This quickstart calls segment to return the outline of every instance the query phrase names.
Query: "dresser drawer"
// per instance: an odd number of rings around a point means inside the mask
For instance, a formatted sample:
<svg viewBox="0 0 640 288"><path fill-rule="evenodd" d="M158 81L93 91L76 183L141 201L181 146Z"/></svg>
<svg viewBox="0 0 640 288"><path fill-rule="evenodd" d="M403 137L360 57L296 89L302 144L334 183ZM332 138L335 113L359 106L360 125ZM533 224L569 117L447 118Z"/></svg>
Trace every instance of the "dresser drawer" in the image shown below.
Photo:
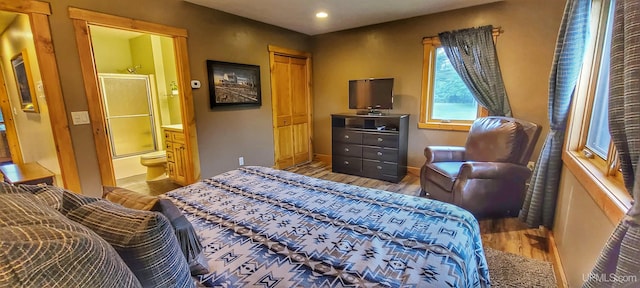
<svg viewBox="0 0 640 288"><path fill-rule="evenodd" d="M363 148L362 146L358 144L346 143L335 142L332 148L334 154L339 155L358 157L362 157Z"/></svg>
<svg viewBox="0 0 640 288"><path fill-rule="evenodd" d="M367 159L385 161L398 163L398 149L385 148L381 147L365 146L362 148L362 152L363 158Z"/></svg>
<svg viewBox="0 0 640 288"><path fill-rule="evenodd" d="M397 176L398 167L396 163L391 163L379 161L372 160L368 160L364 159L362 162L363 167L363 171L365 175L371 175L371 177L377 177L373 175L384 175Z"/></svg>
<svg viewBox="0 0 640 288"><path fill-rule="evenodd" d="M362 143L366 145L377 146L389 147L393 148L397 148L399 143L397 134L364 134Z"/></svg>
<svg viewBox="0 0 640 288"><path fill-rule="evenodd" d="M344 156L334 156L332 162L332 168L334 172L356 173L360 173L362 170L362 159L360 158Z"/></svg>
<svg viewBox="0 0 640 288"><path fill-rule="evenodd" d="M172 141L179 143L185 143L185 137L184 133L179 133L175 132L170 134L172 134Z"/></svg>
<svg viewBox="0 0 640 288"><path fill-rule="evenodd" d="M165 141L169 141L181 143L185 143L185 137L184 133L176 131L170 131L166 130L165 129L164 134Z"/></svg>
<svg viewBox="0 0 640 288"><path fill-rule="evenodd" d="M362 136L363 134L357 131L348 130L344 129L333 129L332 135L333 141L335 141L347 143L352 143L361 144L362 142Z"/></svg>

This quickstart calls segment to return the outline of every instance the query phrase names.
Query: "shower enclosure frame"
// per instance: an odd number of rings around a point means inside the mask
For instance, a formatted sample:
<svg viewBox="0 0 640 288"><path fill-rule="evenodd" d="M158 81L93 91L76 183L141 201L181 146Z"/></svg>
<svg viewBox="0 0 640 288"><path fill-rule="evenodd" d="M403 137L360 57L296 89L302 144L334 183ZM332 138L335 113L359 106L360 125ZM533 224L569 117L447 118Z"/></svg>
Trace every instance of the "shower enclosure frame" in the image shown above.
<svg viewBox="0 0 640 288"><path fill-rule="evenodd" d="M151 86L151 81L149 75L135 74L100 73L98 75L102 97L107 132L111 148L112 159L116 159L145 154L150 152L157 151L158 146L157 139L157 132L155 128L155 117L153 105L153 97ZM109 107L110 105L108 91L105 83L105 79L144 80L146 85L145 86L147 103L147 114L132 114L113 116L111 115ZM141 117L149 117L150 134L152 145L151 149L132 153L118 154L116 150L115 133L112 123L112 119L140 118Z"/></svg>

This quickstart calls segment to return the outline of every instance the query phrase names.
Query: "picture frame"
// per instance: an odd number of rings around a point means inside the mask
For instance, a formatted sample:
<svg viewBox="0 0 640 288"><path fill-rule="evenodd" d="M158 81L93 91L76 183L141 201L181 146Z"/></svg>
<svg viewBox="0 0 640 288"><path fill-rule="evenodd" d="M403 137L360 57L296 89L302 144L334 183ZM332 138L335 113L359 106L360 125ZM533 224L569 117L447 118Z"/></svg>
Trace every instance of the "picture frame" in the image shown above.
<svg viewBox="0 0 640 288"><path fill-rule="evenodd" d="M20 100L21 109L26 112L39 113L39 107L37 101L37 95L34 88L32 75L31 73L27 51L24 50L10 59L13 70L17 87L18 97Z"/></svg>
<svg viewBox="0 0 640 288"><path fill-rule="evenodd" d="M230 106L261 106L260 65L243 64L219 61L211 60L207 60L207 66L210 100L210 108Z"/></svg>

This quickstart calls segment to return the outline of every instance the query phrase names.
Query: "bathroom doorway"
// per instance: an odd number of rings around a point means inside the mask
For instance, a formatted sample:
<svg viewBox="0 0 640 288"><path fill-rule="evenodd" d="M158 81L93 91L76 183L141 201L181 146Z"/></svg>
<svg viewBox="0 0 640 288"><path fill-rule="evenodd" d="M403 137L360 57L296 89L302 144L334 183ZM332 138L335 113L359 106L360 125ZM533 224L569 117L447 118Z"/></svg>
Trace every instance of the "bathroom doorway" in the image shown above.
<svg viewBox="0 0 640 288"><path fill-rule="evenodd" d="M199 168L191 92L189 87L188 60L186 53L186 30L69 7L69 13L74 23L89 106L89 113L93 127L102 181L104 186L118 186L146 194L160 194L194 182L199 178ZM185 149L174 151L172 141L176 139L183 139ZM179 163L174 162L177 158L186 160ZM182 158L176 157L176 152L181 153Z"/></svg>

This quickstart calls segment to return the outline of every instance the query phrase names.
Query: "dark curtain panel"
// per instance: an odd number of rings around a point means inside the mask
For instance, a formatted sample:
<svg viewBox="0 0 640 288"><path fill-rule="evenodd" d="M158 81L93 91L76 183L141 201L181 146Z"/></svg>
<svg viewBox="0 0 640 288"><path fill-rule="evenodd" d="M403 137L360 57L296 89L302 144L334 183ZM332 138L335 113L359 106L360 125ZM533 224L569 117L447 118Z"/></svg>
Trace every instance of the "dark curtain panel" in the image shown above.
<svg viewBox="0 0 640 288"><path fill-rule="evenodd" d="M598 258L592 271L589 275L583 276L586 280L583 287L640 287L640 203L636 201L623 219L617 226L607 242ZM640 170L637 170L635 176L635 186L633 190L633 196L635 200L640 196Z"/></svg>
<svg viewBox="0 0 640 288"><path fill-rule="evenodd" d="M589 20L591 4L591 0L568 0L565 9L557 40L554 59L549 82L549 112L550 131L546 139L535 168L532 177L519 218L530 226L535 227L542 225L551 228L554 220L557 197L562 164L561 157L569 108L583 61L585 47L589 34Z"/></svg>
<svg viewBox="0 0 640 288"><path fill-rule="evenodd" d="M584 287L640 287L640 204L638 200L640 196L640 170L638 166L640 159L640 2L634 1L617 0L615 4L613 34L611 46L609 112L609 126L611 135L618 152L625 184L628 191L632 191L634 203L623 219L618 225L606 244L597 261L593 270L585 282Z"/></svg>
<svg viewBox="0 0 640 288"><path fill-rule="evenodd" d="M441 45L452 65L463 81L474 96L477 102L488 110L490 116L506 116L511 117L511 110L501 74L492 34L492 26L485 26L477 28L473 28L449 32L444 32L439 34Z"/></svg>
<svg viewBox="0 0 640 288"><path fill-rule="evenodd" d="M634 173L640 152L640 14L638 1L630 1L618 0L616 3L611 45L609 105L609 125L611 137L618 152L625 184L628 191L632 191L634 183Z"/></svg>

